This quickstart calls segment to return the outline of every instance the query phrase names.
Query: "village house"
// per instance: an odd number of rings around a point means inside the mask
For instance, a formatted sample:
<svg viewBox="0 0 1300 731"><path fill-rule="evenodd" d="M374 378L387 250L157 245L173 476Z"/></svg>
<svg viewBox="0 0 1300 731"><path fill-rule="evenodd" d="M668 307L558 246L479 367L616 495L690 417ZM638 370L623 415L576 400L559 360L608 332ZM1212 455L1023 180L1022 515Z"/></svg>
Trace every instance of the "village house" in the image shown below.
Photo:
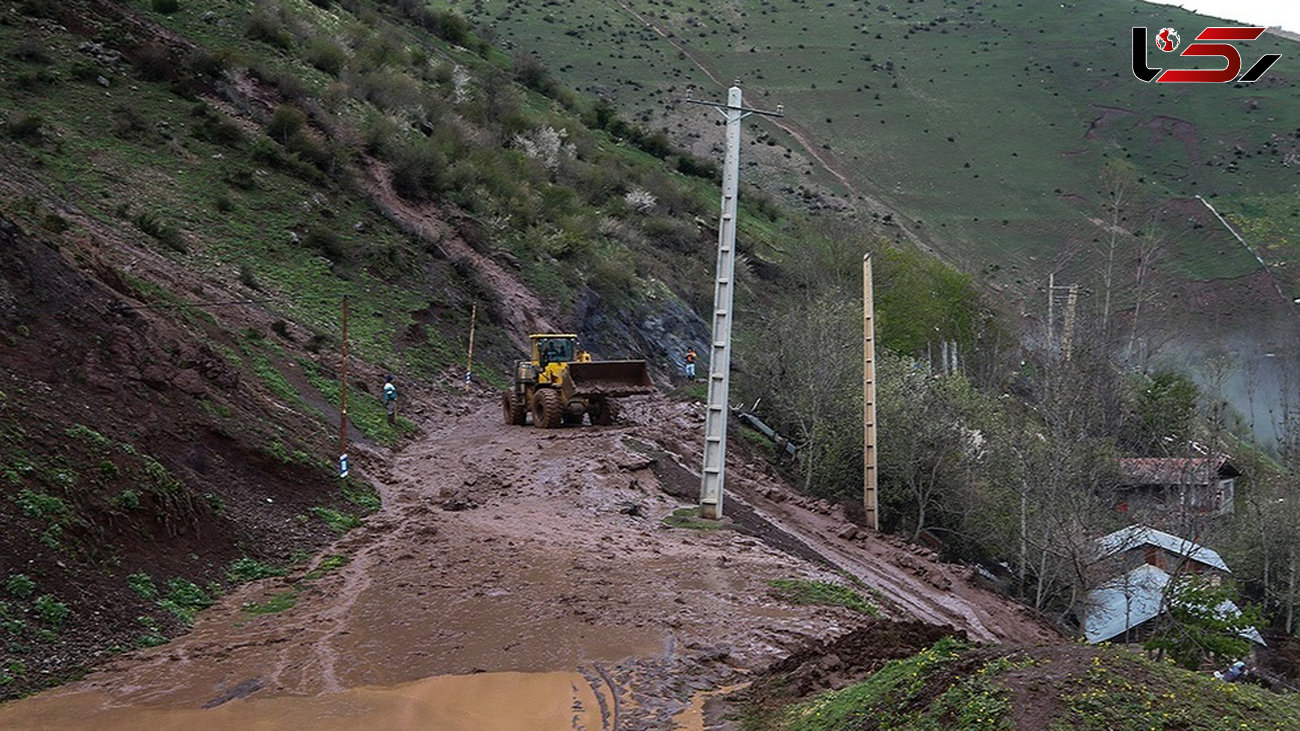
<svg viewBox="0 0 1300 731"><path fill-rule="evenodd" d="M1123 480L1118 487L1116 509L1148 522L1160 522L1180 516L1211 516L1226 515L1232 513L1235 491L1235 479L1240 473L1223 454L1212 457L1169 458L1123 458L1118 461Z"/></svg>
<svg viewBox="0 0 1300 731"><path fill-rule="evenodd" d="M1165 592L1173 576L1195 575L1215 584L1231 571L1216 551L1192 541L1142 525L1133 525L1096 539L1097 554L1089 569L1090 579L1096 587L1088 592L1079 615L1085 639L1092 644L1118 638L1127 641L1143 634L1141 626L1165 611ZM1239 608L1232 601L1225 601L1215 609L1225 616L1240 614ZM1263 640L1256 628L1250 628L1241 635L1262 646Z"/></svg>

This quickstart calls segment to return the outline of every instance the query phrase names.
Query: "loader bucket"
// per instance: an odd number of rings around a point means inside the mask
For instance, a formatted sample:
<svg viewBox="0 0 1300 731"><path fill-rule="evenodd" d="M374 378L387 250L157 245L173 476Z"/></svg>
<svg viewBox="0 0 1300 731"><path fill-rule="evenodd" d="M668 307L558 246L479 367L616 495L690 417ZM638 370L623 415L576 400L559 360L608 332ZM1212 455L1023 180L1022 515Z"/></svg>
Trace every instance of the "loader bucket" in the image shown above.
<svg viewBox="0 0 1300 731"><path fill-rule="evenodd" d="M650 393L654 390L645 361L641 360L574 362L568 364L568 387L571 391L570 396L585 397L601 396L606 397L619 397Z"/></svg>

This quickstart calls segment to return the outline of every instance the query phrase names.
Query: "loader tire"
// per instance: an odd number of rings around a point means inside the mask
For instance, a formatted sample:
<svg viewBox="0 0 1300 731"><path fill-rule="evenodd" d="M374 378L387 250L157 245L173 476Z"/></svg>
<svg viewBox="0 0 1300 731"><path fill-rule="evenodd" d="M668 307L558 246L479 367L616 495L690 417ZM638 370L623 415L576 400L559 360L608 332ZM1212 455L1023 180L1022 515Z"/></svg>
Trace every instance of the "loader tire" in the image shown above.
<svg viewBox="0 0 1300 731"><path fill-rule="evenodd" d="M508 391L503 394L503 406L504 424L509 425L522 426L526 424L527 412L527 408L523 397L512 392Z"/></svg>
<svg viewBox="0 0 1300 731"><path fill-rule="evenodd" d="M558 428L562 424L563 408L560 394L550 387L536 390L533 399L532 409L534 426L546 429Z"/></svg>
<svg viewBox="0 0 1300 731"><path fill-rule="evenodd" d="M618 407L615 401L605 400L595 407L591 414L591 421L593 425L600 426L609 426L613 424L618 415Z"/></svg>

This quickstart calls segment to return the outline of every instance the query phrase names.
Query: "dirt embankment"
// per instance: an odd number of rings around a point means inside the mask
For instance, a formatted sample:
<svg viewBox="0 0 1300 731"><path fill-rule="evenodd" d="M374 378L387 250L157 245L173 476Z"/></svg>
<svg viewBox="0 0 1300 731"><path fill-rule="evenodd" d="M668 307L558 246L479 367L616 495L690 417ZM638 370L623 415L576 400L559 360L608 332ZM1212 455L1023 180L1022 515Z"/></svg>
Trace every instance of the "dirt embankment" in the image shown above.
<svg viewBox="0 0 1300 731"><path fill-rule="evenodd" d="M737 489L727 504L746 517L747 530L700 531L667 527L661 519L688 500L672 497L694 481L689 443L702 417L699 407L649 398L628 403L622 427L551 430L501 426L497 399L486 394L425 405L426 432L387 463L377 454L359 456L357 465L380 485L385 507L325 552L348 560L326 559L309 574L253 584L201 617L193 632L167 646L117 659L81 683L0 710L0 725L54 709L116 707L129 724L131 707L199 708L291 696L333 694L365 686L394 686L439 675L577 670L591 688L580 695L598 706L604 728L667 729L700 691L728 686L812 643L832 643L864 626L875 637L899 635L898 649L920 646L934 633L962 632L974 638L1030 641L1052 635L1006 601L969 586L961 571L877 538L829 538L833 516L803 508L785 486L739 458L730 467ZM884 618L871 621L846 609L791 605L774 597L767 581L794 578L841 582L840 570L862 577L883 596ZM251 615L244 608L290 593L297 603L278 613ZM791 539L805 545L792 556Z"/></svg>
<svg viewBox="0 0 1300 731"><path fill-rule="evenodd" d="M0 600L6 642L0 650L0 696L27 692L73 673L114 645L132 647L148 631L158 640L183 628L177 617L130 588L127 576L146 573L165 592L165 582L182 576L199 586L228 582L223 568L239 556L267 560L321 547L331 533L324 524L295 520L313 505L338 505L339 500L310 489L311 468L277 459L265 450L280 424L309 434L311 427L303 415L276 404L212 346L223 342L217 329L198 317L187 328L151 309L130 309L148 300L109 259L108 247L125 257L130 245L114 238L89 239L58 249L24 233L17 225L0 217L0 439L4 455L0 485L0 580L7 583ZM146 253L135 258L146 267Z"/></svg>

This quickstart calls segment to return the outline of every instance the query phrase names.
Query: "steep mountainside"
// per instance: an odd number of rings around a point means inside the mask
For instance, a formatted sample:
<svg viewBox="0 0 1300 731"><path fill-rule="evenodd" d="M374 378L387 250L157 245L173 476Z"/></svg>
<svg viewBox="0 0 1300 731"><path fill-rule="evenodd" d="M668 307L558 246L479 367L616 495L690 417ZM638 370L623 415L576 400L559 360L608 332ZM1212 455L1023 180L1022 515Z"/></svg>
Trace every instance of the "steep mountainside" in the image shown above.
<svg viewBox="0 0 1300 731"><path fill-rule="evenodd" d="M618 109L701 154L721 154L716 112L686 102L688 96L721 102L732 79L739 80L752 107L786 109L784 119L750 117L742 155L744 179L815 212L855 210L864 225L936 253L972 276L1007 309L1021 313L1025 334L1044 348L1048 331L1064 332L1062 301L1048 325L1047 284L1081 285L1079 329L1103 330L1116 355L1142 367L1154 359L1183 368L1231 400L1260 435L1271 438L1277 417L1261 404L1300 400L1293 377L1300 363L1285 343L1297 335L1296 299L1300 290L1300 44L1275 33L1238 45L1245 69L1265 53L1282 55L1259 81L1249 84L1161 84L1140 82L1131 72L1131 27L1177 28L1187 47L1200 29L1223 22L1170 7L1120 0L1084 3L950 2L821 3L796 0L714 3L638 0L444 4L463 9L513 53L537 57L572 87L606 98ZM1203 363L1227 353L1234 360L1233 374L1215 384ZM1147 48L1151 66L1189 67L1192 61Z"/></svg>

